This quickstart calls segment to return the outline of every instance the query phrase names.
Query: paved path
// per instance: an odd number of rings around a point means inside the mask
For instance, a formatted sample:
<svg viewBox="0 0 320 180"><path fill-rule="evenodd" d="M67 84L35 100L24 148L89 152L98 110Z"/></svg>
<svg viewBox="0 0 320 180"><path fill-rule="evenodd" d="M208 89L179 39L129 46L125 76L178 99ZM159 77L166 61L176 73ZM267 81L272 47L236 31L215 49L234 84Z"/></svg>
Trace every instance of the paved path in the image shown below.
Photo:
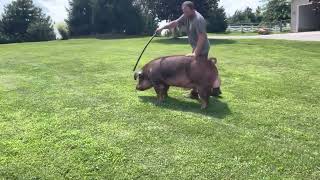
<svg viewBox="0 0 320 180"><path fill-rule="evenodd" d="M297 33L279 34L266 35L248 36L209 36L209 39L276 39L287 40L306 41L319 41L320 43L320 31L317 31L313 32L307 32Z"/></svg>

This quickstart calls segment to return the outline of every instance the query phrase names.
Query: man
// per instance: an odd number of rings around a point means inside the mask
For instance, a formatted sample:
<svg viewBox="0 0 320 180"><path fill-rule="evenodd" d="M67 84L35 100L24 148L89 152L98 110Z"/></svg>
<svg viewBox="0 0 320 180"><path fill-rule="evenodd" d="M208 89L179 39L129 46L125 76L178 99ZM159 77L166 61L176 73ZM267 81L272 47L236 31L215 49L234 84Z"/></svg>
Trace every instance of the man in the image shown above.
<svg viewBox="0 0 320 180"><path fill-rule="evenodd" d="M187 55L190 56L194 56L196 60L200 60L203 59L207 60L210 48L210 43L207 36L206 27L206 21L202 15L198 12L195 10L194 3L190 1L185 1L182 5L182 7L183 15L179 18L177 20L173 21L162 27L159 27L156 31L156 32L160 32L164 29L171 29L175 28L179 26L185 26L189 41L192 47L192 54ZM219 88L214 88L213 91L213 96L219 96L221 93L220 89L220 80L216 82L214 82L214 87L219 87ZM197 98L198 96L197 92L193 90L191 93L191 98Z"/></svg>

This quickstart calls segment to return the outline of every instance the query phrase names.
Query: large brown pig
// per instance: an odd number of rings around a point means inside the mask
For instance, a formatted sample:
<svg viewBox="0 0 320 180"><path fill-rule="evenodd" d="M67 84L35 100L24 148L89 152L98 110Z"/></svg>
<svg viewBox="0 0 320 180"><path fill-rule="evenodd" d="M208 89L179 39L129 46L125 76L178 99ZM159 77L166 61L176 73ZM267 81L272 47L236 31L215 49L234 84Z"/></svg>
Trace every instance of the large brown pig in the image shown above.
<svg viewBox="0 0 320 180"><path fill-rule="evenodd" d="M170 86L192 89L198 93L202 104L201 108L204 109L208 107L209 99L212 92L213 88L217 89L218 87L213 86L214 82L218 81L218 71L215 64L215 59L213 58L209 60L201 58L197 60L194 60L194 57L182 56L170 56L158 58L152 61L144 66L141 71L135 73L134 78L139 80L138 84L136 89L140 91L144 91L154 87L157 94L158 102L162 102L168 95L168 91Z"/></svg>

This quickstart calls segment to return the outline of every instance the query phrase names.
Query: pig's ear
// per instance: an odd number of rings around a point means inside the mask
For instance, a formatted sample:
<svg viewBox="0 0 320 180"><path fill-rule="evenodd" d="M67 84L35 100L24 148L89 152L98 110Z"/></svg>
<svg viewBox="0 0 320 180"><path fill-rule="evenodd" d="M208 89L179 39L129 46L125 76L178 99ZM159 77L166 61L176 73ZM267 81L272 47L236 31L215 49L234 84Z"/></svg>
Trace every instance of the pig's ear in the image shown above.
<svg viewBox="0 0 320 180"><path fill-rule="evenodd" d="M140 72L136 72L134 75L134 80L138 80L136 79L140 78L138 79L142 78L143 74L142 71L138 71Z"/></svg>
<svg viewBox="0 0 320 180"><path fill-rule="evenodd" d="M139 79L142 79L143 77L143 72L141 72L143 71L139 72L138 76L139 74Z"/></svg>
<svg viewBox="0 0 320 180"><path fill-rule="evenodd" d="M218 64L216 63L218 62L216 58L212 57L208 59L211 60L214 64Z"/></svg>
<svg viewBox="0 0 320 180"><path fill-rule="evenodd" d="M135 72L134 77L135 82L136 81L138 77L138 72Z"/></svg>

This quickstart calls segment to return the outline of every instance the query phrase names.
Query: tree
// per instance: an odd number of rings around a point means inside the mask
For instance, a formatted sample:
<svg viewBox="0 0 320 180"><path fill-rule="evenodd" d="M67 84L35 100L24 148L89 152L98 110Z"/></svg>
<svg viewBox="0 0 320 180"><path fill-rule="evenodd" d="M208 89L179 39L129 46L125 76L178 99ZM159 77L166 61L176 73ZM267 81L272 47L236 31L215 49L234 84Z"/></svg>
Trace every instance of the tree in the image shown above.
<svg viewBox="0 0 320 180"><path fill-rule="evenodd" d="M61 37L61 40L68 40L69 38L69 30L66 24L62 23L61 23L57 25L57 29Z"/></svg>
<svg viewBox="0 0 320 180"><path fill-rule="evenodd" d="M263 19L262 8L259 6L258 6L255 13L256 21L256 23L261 23Z"/></svg>
<svg viewBox="0 0 320 180"><path fill-rule="evenodd" d="M144 29L143 31L145 34L152 35L157 27L159 22L160 22L155 13L155 12L150 9L150 4L149 6L150 1L148 0L135 0L134 3L135 6L140 8L140 12L141 12L144 24Z"/></svg>
<svg viewBox="0 0 320 180"><path fill-rule="evenodd" d="M227 28L227 19L226 14L224 8L218 8L215 10L210 12L209 14L208 23L208 27L207 25L208 32L225 32Z"/></svg>
<svg viewBox="0 0 320 180"><path fill-rule="evenodd" d="M148 5L150 10L154 12L160 20L172 20L176 19L181 16L182 12L181 7L182 3L186 0L145 0ZM195 6L197 10L198 11L206 18L208 18L211 10L213 9L217 9L218 7L219 0L192 0L195 4Z"/></svg>
<svg viewBox="0 0 320 180"><path fill-rule="evenodd" d="M142 32L144 28L144 20L142 16L139 8L135 6L133 0L72 0L70 3L69 15L66 21L69 27L72 36L86 35L100 33L111 33L109 32L132 34L138 34Z"/></svg>
<svg viewBox="0 0 320 180"><path fill-rule="evenodd" d="M263 21L266 22L279 22L290 19L291 17L291 5L290 1L286 0L268 0L267 5L266 3L265 9L263 15Z"/></svg>
<svg viewBox="0 0 320 180"><path fill-rule="evenodd" d="M35 21L30 24L27 30L27 33L28 37L27 41L48 41L52 40L56 38L56 36L54 32L50 21L49 20L46 20L42 21Z"/></svg>
<svg viewBox="0 0 320 180"><path fill-rule="evenodd" d="M208 23L208 30L211 32L218 32L225 31L226 27L227 27L226 16L224 8L219 8L219 0L191 0L194 2L196 10L200 13L207 19ZM167 20L171 21L176 19L180 17L182 14L181 4L186 0L145 0L144 2L144 6L147 6L151 13L161 20ZM173 33L176 34L178 33Z"/></svg>
<svg viewBox="0 0 320 180"><path fill-rule="evenodd" d="M113 25L115 26L115 30L120 33L124 32L131 35L133 34L137 34L143 31L143 19L140 11L139 11L138 7L134 6L132 0L115 0L113 4L113 8L115 19L113 19Z"/></svg>
<svg viewBox="0 0 320 180"><path fill-rule="evenodd" d="M320 0L309 0L310 3L311 1L313 8L313 9L315 12L316 13L320 13Z"/></svg>
<svg viewBox="0 0 320 180"><path fill-rule="evenodd" d="M112 31L114 28L113 23L114 19L116 19L114 12L114 6L112 1L108 0L98 0L96 3L95 10L93 10L94 16L94 23L91 23L95 25L94 26L92 30L94 33L98 33L99 34L112 32Z"/></svg>
<svg viewBox="0 0 320 180"><path fill-rule="evenodd" d="M51 40L55 39L54 31L50 17L45 15L42 10L34 5L32 0L18 0L13 2L5 7L4 13L1 21L2 27L2 33L8 37L9 37L10 41L16 42L33 41L44 41Z"/></svg>
<svg viewBox="0 0 320 180"><path fill-rule="evenodd" d="M229 18L229 23L234 24L252 23L260 23L262 20L261 9L259 6L254 14L253 10L251 8L247 7L244 11L237 10L232 17Z"/></svg>
<svg viewBox="0 0 320 180"><path fill-rule="evenodd" d="M4 27L2 22L0 19L0 44L9 43L11 42L9 36L5 34L4 33Z"/></svg>
<svg viewBox="0 0 320 180"><path fill-rule="evenodd" d="M68 25L70 32L71 35L73 36L86 35L90 34L91 30L90 28L91 24L90 19L91 21L92 15L91 8L89 4L89 1L85 0L70 0L69 2L70 8L68 11L68 20L67 18L66 22Z"/></svg>

